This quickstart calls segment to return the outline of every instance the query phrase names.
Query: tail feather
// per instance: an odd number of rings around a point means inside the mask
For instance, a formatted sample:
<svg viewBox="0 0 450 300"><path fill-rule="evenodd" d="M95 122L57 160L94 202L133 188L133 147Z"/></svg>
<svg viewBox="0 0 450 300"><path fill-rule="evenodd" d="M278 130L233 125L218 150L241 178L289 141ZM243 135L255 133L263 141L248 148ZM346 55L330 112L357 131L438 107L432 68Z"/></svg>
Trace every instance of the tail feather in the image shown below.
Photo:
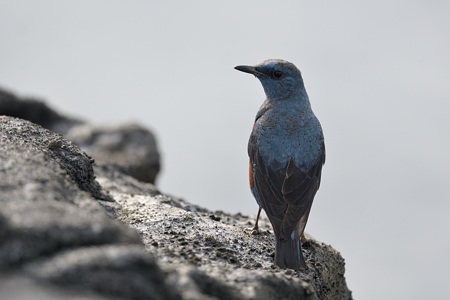
<svg viewBox="0 0 450 300"><path fill-rule="evenodd" d="M297 270L306 268L306 263L301 250L301 245L300 240L295 238L291 239L289 238L285 240L280 239L275 234L275 240L276 244L275 251L275 263L278 267L283 268L287 268Z"/></svg>

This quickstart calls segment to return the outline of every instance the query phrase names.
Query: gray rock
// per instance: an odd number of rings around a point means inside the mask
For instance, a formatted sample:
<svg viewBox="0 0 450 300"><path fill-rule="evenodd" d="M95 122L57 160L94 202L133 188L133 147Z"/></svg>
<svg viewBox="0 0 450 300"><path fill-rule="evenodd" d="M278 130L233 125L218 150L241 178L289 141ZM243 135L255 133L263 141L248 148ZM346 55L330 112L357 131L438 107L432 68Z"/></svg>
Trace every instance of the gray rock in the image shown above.
<svg viewBox="0 0 450 300"><path fill-rule="evenodd" d="M108 196L102 192L99 184L95 181L95 177L92 166L93 162L91 158L84 153L81 152L79 148L59 135L44 129L29 122L23 122L23 120L10 118L3 118L0 140L4 149L0 154L3 164L9 175L2 184L7 187L11 187L12 190L16 189L17 185L24 187L27 196L32 197L46 184L38 184L44 182L51 186L55 184L54 180L59 179L62 174L69 176L78 187L78 188L91 194L93 197L107 200ZM42 170L38 166L43 161L47 162L49 167ZM29 153L28 155L19 155L23 152ZM61 197L64 197L64 191L61 191ZM35 182L38 177L42 182ZM75 187L72 192L79 191ZM29 179L35 180L31 183ZM20 177L25 174L28 176Z"/></svg>
<svg viewBox="0 0 450 300"><path fill-rule="evenodd" d="M140 232L147 250L155 254L160 264L170 275L172 285L184 299L327 299L331 300L352 299L351 293L347 287L344 275L345 271L345 263L339 253L331 247L310 238L304 249L304 254L309 268L305 271L281 270L273 264L274 247L270 224L266 217L262 219L260 225L263 232L259 235L251 235L244 229L250 226L254 219L240 214L232 215L221 212L212 212L200 209L195 206L172 205L172 201L181 204L185 201L165 195L134 195L112 192L116 202L112 207L110 203L104 203L111 208L119 219L135 228ZM106 181L102 174L98 174L100 182Z"/></svg>
<svg viewBox="0 0 450 300"><path fill-rule="evenodd" d="M82 291L103 297L122 299L178 299L177 295L165 284L166 276L159 268L151 254L144 252L141 239L136 231L116 220L111 219L95 199L113 200L105 194L95 180L91 159L76 146L59 135L27 121L8 117L1 117L0 123L0 269L10 277L13 272L15 277L26 286L28 281L48 292L48 283L59 287L58 293L65 289Z"/></svg>
<svg viewBox="0 0 450 300"><path fill-rule="evenodd" d="M96 160L98 164L113 165L122 172L144 182L154 183L160 170L160 156L155 137L152 132L137 124L127 124L105 125L92 124L81 120L65 116L48 107L43 101L29 97L21 98L10 92L0 89L0 114L28 120L52 131L63 134L65 138L72 141Z"/></svg>
<svg viewBox="0 0 450 300"><path fill-rule="evenodd" d="M127 174L135 178L144 182L155 183L156 177L160 170L160 157L155 138L151 132L139 125L135 124L111 125L101 125L86 124L72 127L67 133L65 137L79 146L96 160L100 164L112 165L119 169L122 173Z"/></svg>
<svg viewBox="0 0 450 300"><path fill-rule="evenodd" d="M65 133L70 127L83 123L80 120L64 116L47 106L43 100L30 97L19 97L8 91L0 89L0 115L5 115L28 120L45 128L60 133Z"/></svg>
<svg viewBox="0 0 450 300"><path fill-rule="evenodd" d="M99 295L88 291L76 290L70 290L53 286L38 283L34 280L27 277L23 274L6 272L0 272L0 299L5 300L62 300L60 299L69 300L111 300L115 299L119 300L119 298L105 297L99 296Z"/></svg>
<svg viewBox="0 0 450 300"><path fill-rule="evenodd" d="M75 250L63 252L50 258L45 258L26 267L26 271L32 276L52 283L59 286L76 287L102 294L119 296L126 299L171 299L175 298L166 285L165 276L156 263L153 257L146 252L141 246L117 245L109 246L87 247Z"/></svg>

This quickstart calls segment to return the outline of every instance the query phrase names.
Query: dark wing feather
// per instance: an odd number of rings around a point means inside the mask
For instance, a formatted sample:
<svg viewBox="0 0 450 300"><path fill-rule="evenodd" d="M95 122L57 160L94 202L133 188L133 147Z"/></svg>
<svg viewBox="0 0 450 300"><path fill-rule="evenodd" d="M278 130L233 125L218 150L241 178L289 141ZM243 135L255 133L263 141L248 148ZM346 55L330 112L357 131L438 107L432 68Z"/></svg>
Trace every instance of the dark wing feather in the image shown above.
<svg viewBox="0 0 450 300"><path fill-rule="evenodd" d="M286 176L281 189L284 199L288 205L281 227L281 232L283 236L288 236L294 229L302 216L306 213L308 213L320 184L321 175L321 171L325 158L325 153L323 149L322 154L314 165L304 173L297 167L292 159L289 160L286 169ZM300 235L304 232L301 232Z"/></svg>
<svg viewBox="0 0 450 300"><path fill-rule="evenodd" d="M288 238L303 215L309 210L320 183L321 171L322 166L325 160L325 151L323 146L323 151L316 163L307 172L302 172L295 164L292 158L288 161L285 167L277 170L274 170L267 166L257 150L254 143L250 143L249 149L249 153L254 179L254 183L260 199L262 208L264 209L272 224L277 235L284 239Z"/></svg>

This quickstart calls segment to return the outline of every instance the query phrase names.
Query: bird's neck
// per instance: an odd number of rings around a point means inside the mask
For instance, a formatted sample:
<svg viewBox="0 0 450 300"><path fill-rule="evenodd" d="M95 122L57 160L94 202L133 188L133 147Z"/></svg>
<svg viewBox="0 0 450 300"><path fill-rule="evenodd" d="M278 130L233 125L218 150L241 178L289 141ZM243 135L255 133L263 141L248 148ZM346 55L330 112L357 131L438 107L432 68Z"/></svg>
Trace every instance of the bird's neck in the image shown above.
<svg viewBox="0 0 450 300"><path fill-rule="evenodd" d="M283 97L270 97L266 94L267 98L266 99L266 105L270 106L271 107L281 105L285 105L294 106L303 111L311 109L309 98L305 89L301 89L294 92L287 96Z"/></svg>

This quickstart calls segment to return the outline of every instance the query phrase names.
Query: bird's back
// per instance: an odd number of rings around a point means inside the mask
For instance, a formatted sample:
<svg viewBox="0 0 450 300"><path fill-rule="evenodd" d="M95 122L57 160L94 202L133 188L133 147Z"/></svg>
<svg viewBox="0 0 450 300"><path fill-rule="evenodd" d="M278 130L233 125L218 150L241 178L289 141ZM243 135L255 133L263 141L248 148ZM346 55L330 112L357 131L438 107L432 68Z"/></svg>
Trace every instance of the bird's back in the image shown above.
<svg viewBox="0 0 450 300"><path fill-rule="evenodd" d="M259 204L266 212L278 236L286 238L292 233L302 217L307 214L310 208L315 194L320 184L321 169L325 159L325 153L322 129L318 120L315 116L310 107L294 101L274 102L267 101L262 105L257 117L249 142L249 151L250 163L254 180L254 186L252 190ZM295 234L301 237L304 227Z"/></svg>
<svg viewBox="0 0 450 300"><path fill-rule="evenodd" d="M272 105L263 104L261 110L261 114L257 119L253 128L249 143L258 149L259 154L266 165L274 170L284 168L288 160L292 158L298 167L303 170L311 168L320 158L323 148L323 135L320 123L310 108L306 108L286 99L285 103L276 103Z"/></svg>

